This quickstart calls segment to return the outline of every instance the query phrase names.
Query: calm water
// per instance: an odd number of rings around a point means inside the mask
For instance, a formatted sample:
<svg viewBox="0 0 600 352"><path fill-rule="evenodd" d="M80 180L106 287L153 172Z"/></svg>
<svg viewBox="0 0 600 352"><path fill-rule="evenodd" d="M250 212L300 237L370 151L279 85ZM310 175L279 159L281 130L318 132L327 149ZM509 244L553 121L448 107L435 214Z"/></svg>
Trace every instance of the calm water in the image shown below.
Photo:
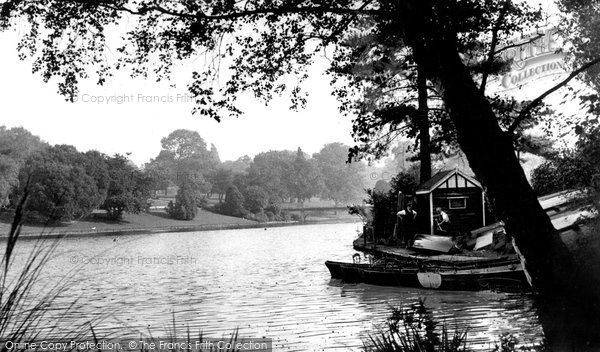
<svg viewBox="0 0 600 352"><path fill-rule="evenodd" d="M469 341L488 347L502 333L512 333L526 341L538 340L542 334L530 299L521 295L486 292L445 292L403 288L380 287L361 284L344 284L332 279L323 263L326 259L351 261L352 241L356 236L359 224L334 224L277 228L157 234L130 236L64 239L44 272L44 278L72 277L73 282L67 296L58 300L57 307L63 307L79 296L79 301L72 313L63 319L74 324L111 312L104 320L96 324L96 330L134 337L149 330L159 337L172 322L174 313L177 325L196 331L202 330L206 336L221 337L239 327L241 336L274 338L276 349L285 351L360 350L364 338L382 324L389 313L389 306L413 303L422 297L440 320L448 322L449 326L469 327ZM30 251L34 241L23 241L19 251Z"/></svg>

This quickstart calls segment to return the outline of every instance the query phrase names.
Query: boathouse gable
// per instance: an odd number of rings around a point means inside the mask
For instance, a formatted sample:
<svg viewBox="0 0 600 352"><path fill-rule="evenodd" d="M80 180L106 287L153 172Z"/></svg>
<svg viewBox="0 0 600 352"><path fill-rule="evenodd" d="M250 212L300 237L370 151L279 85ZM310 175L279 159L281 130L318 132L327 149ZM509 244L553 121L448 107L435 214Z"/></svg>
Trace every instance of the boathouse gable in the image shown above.
<svg viewBox="0 0 600 352"><path fill-rule="evenodd" d="M450 218L450 222L446 227L449 233L465 232L485 225L485 200L483 187L479 181L459 169L439 172L418 187L416 192L417 204L417 212L421 215L417 221L417 233L436 235L434 218L436 208L440 207Z"/></svg>

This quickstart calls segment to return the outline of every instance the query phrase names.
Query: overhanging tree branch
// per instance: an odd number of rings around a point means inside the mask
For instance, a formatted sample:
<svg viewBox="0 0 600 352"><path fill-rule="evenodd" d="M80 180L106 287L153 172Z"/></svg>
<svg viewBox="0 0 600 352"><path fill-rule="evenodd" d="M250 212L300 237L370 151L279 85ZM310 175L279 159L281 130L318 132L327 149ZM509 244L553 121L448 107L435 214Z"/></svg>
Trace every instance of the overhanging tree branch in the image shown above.
<svg viewBox="0 0 600 352"><path fill-rule="evenodd" d="M503 6L502 10L496 23L492 31L492 37L490 49L487 60L484 64L484 70L480 87L480 92L483 94L486 88L488 76L489 76L492 64L494 60L496 49L499 40L498 36L500 29L500 27L503 23L507 8L509 3L505 2Z"/></svg>
<svg viewBox="0 0 600 352"><path fill-rule="evenodd" d="M210 15L202 12L192 13L188 13L170 10L164 7L158 5L143 7L136 9L132 9L122 5L116 5L108 3L99 3L98 6L109 8L117 11L121 11L136 15L143 15L150 12L157 12L175 17L188 18L193 18L201 20L217 21L218 20L234 20L247 17L266 15L312 14L321 14L326 13L342 15L361 15L380 15L385 12L374 9L364 9L371 2L367 1L361 6L357 8L348 8L329 6L285 6L255 9L251 10L242 10L238 12L234 12Z"/></svg>
<svg viewBox="0 0 600 352"><path fill-rule="evenodd" d="M535 108L548 96L557 90L567 85L570 81L581 73L587 70L596 64L600 63L600 57L590 61L583 65L578 69L572 72L569 76L559 83L546 91L535 99L528 105L522 110L516 119L510 126L507 133L511 134L515 131L524 120L528 118L531 111Z"/></svg>
<svg viewBox="0 0 600 352"><path fill-rule="evenodd" d="M499 49L494 52L493 53L494 56L499 54L509 49L519 47L523 45L532 43L541 38L545 35L543 34L537 34L537 35L524 42L520 42L511 44L503 47Z"/></svg>

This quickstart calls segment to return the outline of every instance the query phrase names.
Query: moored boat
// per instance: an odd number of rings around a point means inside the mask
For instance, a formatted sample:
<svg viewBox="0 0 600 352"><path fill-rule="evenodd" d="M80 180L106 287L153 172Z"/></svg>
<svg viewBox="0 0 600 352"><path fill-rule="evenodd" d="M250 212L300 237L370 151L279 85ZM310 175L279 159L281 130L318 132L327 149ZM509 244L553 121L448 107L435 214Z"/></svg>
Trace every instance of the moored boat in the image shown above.
<svg viewBox="0 0 600 352"><path fill-rule="evenodd" d="M341 275L342 275L341 279L345 282L352 283L356 283L361 282L362 278L362 274L363 268L360 267L355 264L352 264L348 265L343 265L339 268L341 268Z"/></svg>
<svg viewBox="0 0 600 352"><path fill-rule="evenodd" d="M416 267L392 268L384 266L372 266L368 264L361 264L334 262L329 262L335 265L328 265L332 274L332 278L336 278L348 283L362 283L385 286L395 286L412 287L441 290L484 290L491 289L500 290L526 288L528 284L521 264L512 263L486 267L461 269L457 268L437 268L440 270L433 270L421 269Z"/></svg>

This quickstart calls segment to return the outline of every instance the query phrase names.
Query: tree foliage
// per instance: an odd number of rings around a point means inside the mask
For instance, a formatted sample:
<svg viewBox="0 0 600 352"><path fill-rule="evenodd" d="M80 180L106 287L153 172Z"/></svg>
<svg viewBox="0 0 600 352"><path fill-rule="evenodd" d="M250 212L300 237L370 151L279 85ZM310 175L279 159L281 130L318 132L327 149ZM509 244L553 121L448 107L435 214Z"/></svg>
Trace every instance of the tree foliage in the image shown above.
<svg viewBox="0 0 600 352"><path fill-rule="evenodd" d="M269 204L268 195L263 189L258 186L251 186L246 188L244 194L244 202L243 204L244 208L254 214L261 213L267 206Z"/></svg>
<svg viewBox="0 0 600 352"><path fill-rule="evenodd" d="M211 192L212 186L208 181L213 174L220 163L220 159L216 147L212 144L211 149L207 149L207 145L203 138L195 131L180 129L172 132L166 137L161 140L162 148L157 157L150 161L145 167L154 181L155 186L164 189L172 183L180 187L185 183L194 182L193 188L203 193Z"/></svg>
<svg viewBox="0 0 600 352"><path fill-rule="evenodd" d="M125 212L135 214L148 209L148 199L150 195L150 179L132 165L126 157L120 155L116 155L112 157L106 157L106 165L110 181L106 197L102 206L107 212L110 218L115 219L120 219Z"/></svg>
<svg viewBox="0 0 600 352"><path fill-rule="evenodd" d="M313 155L319 169L324 185L322 193L323 198L334 200L335 204L354 201L361 198L364 192L364 180L363 175L365 168L364 164L358 160L350 163L346 163L347 157L350 147L341 143L331 143L325 145L319 152Z"/></svg>
<svg viewBox="0 0 600 352"><path fill-rule="evenodd" d="M396 214L399 210L397 209L398 199L398 193L401 192L406 195L413 195L417 187L416 181L413 175L401 172L390 180L387 190L383 191L379 191L376 189L371 189L367 190L367 197L366 202L373 206L373 225L375 229L375 234L377 238L388 238L393 235L394 227L396 224Z"/></svg>
<svg viewBox="0 0 600 352"><path fill-rule="evenodd" d="M19 180L19 170L28 157L33 153L46 147L47 145L41 141L39 137L33 135L28 131L21 127L17 127L8 129L4 126L0 126L0 208L8 205L10 193L18 186Z"/></svg>
<svg viewBox="0 0 600 352"><path fill-rule="evenodd" d="M291 192L287 186L291 183L286 180L287 176L291 175L291 165L294 159L294 154L289 151L268 151L256 155L248 170L247 183L250 186L259 186L268 193L270 199L277 201L283 201L291 196Z"/></svg>
<svg viewBox="0 0 600 352"><path fill-rule="evenodd" d="M20 171L19 179L20 189L13 196L16 202L27 186L29 194L29 199L26 204L26 211L34 211L46 219L53 221L68 221L80 218L88 215L103 202L102 192L98 188L98 183L86 170L80 161L86 156L68 146L54 146L34 154L29 157Z"/></svg>
<svg viewBox="0 0 600 352"><path fill-rule="evenodd" d="M222 202L225 194L229 186L233 184L234 174L232 170L221 166L210 175L209 179L212 185L211 193L216 193L218 196L220 202Z"/></svg>
<svg viewBox="0 0 600 352"><path fill-rule="evenodd" d="M302 203L310 198L319 194L322 188L323 182L320 173L313 159L308 159L302 150L298 148L295 158L288 169L287 180L287 188L291 197L294 197L298 202Z"/></svg>
<svg viewBox="0 0 600 352"><path fill-rule="evenodd" d="M595 189L600 190L600 167L598 163L600 159L600 129L596 128L592 130L581 134L577 143L574 149L565 151L552 155L550 159L535 169L532 174L532 187L539 195L543 195L569 189Z"/></svg>
<svg viewBox="0 0 600 352"><path fill-rule="evenodd" d="M222 210L225 214L239 217L243 217L247 212L244 206L245 199L241 192L238 190L236 186L233 185L228 188L225 198L225 202L223 203Z"/></svg>
<svg viewBox="0 0 600 352"><path fill-rule="evenodd" d="M185 186L179 188L176 196L175 203L169 202L167 209L167 213L173 218L180 220L193 220L198 212L197 202L194 190L188 188Z"/></svg>

